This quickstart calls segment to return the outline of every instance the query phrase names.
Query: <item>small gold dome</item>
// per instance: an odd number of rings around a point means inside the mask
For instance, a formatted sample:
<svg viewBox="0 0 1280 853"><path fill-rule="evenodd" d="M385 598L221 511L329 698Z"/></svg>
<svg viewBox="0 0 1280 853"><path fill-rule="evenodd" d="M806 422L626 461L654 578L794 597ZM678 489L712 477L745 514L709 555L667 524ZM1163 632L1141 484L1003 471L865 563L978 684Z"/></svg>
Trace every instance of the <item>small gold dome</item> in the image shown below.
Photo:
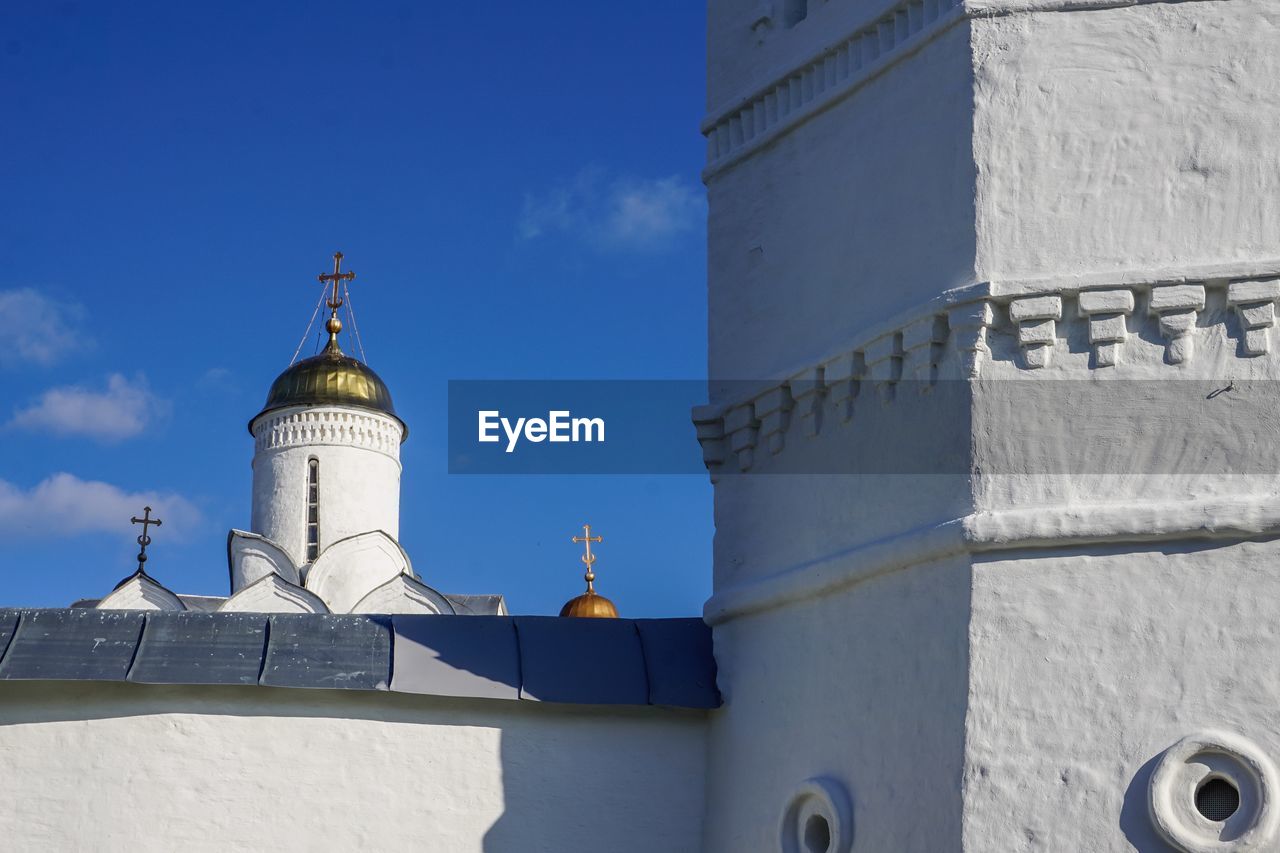
<svg viewBox="0 0 1280 853"><path fill-rule="evenodd" d="M618 613L615 606L611 600L593 591L589 591L572 599L564 605L558 616L563 617L600 618L618 618Z"/></svg>
<svg viewBox="0 0 1280 853"><path fill-rule="evenodd" d="M388 388L381 378L369 367L355 358L345 355L337 345L336 334L331 330L331 337L324 351L318 355L295 363L285 370L272 384L262 411L250 421L250 432L255 421L268 412L291 406L310 406L333 405L361 408L386 414L397 420L402 425L402 442L407 436L408 429L396 414Z"/></svg>

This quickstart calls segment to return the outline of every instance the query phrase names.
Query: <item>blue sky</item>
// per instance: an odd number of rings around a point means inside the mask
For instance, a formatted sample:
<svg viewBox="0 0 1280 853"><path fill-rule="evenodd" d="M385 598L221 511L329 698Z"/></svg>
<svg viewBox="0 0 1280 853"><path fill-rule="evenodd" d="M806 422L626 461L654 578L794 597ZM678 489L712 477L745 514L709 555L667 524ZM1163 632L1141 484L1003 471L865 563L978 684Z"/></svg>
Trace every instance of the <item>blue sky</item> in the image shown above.
<svg viewBox="0 0 1280 853"><path fill-rule="evenodd" d="M705 212L701 185L704 9L685 0L642 3L94 3L7 2L0 9L0 252L0 376L7 390L0 404L0 525L4 604L55 606L106 592L135 566L130 516L148 499L168 522L155 536L149 571L180 592L226 594L225 531L248 525L251 445L245 426L294 352L318 295L315 279L339 248L358 275L352 294L369 362L388 383L412 434L403 452L402 541L425 581L446 592L505 593L514 612L552 613L581 587L578 551L568 540L585 520L606 538L599 551L600 588L633 617L697 614L710 589L711 491L705 476L451 476L446 473L446 384L449 379L698 378L705 375Z"/></svg>

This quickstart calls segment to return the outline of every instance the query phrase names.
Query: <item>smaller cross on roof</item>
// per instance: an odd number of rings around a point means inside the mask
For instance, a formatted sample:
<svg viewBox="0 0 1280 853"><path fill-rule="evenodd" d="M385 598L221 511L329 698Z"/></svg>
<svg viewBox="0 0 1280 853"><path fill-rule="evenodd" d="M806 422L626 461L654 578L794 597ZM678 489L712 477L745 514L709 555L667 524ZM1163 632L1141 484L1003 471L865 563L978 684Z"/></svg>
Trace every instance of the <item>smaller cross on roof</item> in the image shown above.
<svg viewBox="0 0 1280 853"><path fill-rule="evenodd" d="M131 518L131 524L143 524L143 533L136 538L140 548L138 556L138 572L144 572L144 565L147 560L146 549L152 540L148 533L148 528L153 525L157 527L161 526L162 522L159 518L154 519L150 517L151 508L147 505L144 509L144 518L139 518L135 516Z"/></svg>

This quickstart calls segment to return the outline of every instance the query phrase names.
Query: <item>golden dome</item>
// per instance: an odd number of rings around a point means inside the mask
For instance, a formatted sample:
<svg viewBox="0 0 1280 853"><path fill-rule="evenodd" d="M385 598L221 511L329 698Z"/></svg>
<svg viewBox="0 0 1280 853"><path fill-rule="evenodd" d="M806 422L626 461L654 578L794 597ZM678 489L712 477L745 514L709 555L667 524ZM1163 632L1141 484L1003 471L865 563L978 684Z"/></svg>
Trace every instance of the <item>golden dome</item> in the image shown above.
<svg viewBox="0 0 1280 853"><path fill-rule="evenodd" d="M560 612L559 617L600 618L618 618L618 612L613 602L595 592L594 587L595 574L593 568L597 557L591 550L591 544L604 542L601 536L591 536L591 528L589 524L583 524L583 536L572 537L571 542L584 544L585 554L580 558L586 567L584 578L588 586L585 592L566 603Z"/></svg>
<svg viewBox="0 0 1280 853"><path fill-rule="evenodd" d="M611 600L593 591L589 591L572 599L564 605L558 616L563 617L600 618L618 618L618 613L615 606Z"/></svg>
<svg viewBox="0 0 1280 853"><path fill-rule="evenodd" d="M268 412L291 406L310 406L335 405L361 408L382 413L395 419L402 425L402 442L407 436L407 428L396 414L388 388L381 378L369 367L355 358L345 355L338 346L335 332L331 329L330 340L322 353L295 363L278 376L271 387L262 411L250 421L250 432L253 422Z"/></svg>

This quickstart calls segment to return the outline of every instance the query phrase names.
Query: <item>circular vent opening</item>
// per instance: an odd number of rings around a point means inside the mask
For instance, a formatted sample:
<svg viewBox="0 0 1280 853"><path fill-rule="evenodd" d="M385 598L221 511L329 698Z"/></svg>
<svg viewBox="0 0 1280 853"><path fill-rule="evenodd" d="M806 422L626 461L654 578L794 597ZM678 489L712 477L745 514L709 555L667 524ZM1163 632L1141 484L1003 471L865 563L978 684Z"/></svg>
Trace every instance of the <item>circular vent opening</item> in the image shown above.
<svg viewBox="0 0 1280 853"><path fill-rule="evenodd" d="M1198 812L1210 821L1221 822L1231 817L1240 807L1240 795L1238 789L1229 781L1220 777L1213 777L1200 786L1195 795L1195 802Z"/></svg>
<svg viewBox="0 0 1280 853"><path fill-rule="evenodd" d="M830 849L831 839L831 831L828 822L822 815L810 815L804 826L804 842L806 853L826 853Z"/></svg>

